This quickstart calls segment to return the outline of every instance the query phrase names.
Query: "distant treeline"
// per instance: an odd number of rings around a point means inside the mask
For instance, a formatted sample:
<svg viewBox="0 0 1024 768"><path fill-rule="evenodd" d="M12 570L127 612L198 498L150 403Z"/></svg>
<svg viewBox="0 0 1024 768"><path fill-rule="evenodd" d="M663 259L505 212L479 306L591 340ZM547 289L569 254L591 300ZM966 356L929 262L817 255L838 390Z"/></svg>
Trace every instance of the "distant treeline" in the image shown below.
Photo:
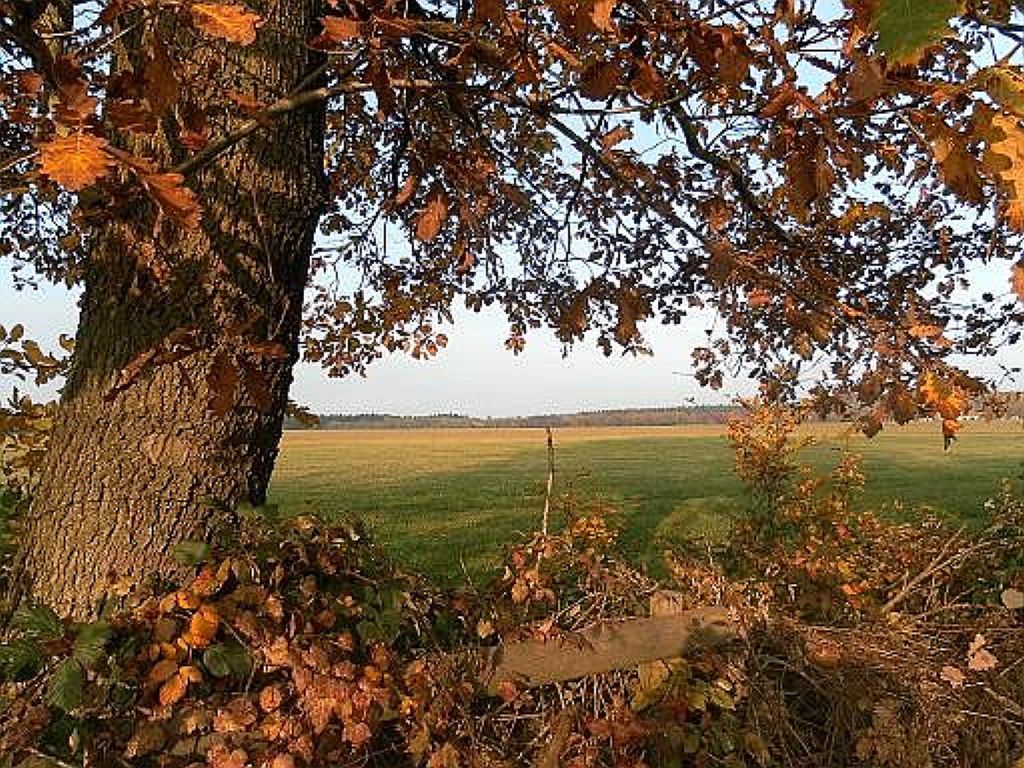
<svg viewBox="0 0 1024 768"><path fill-rule="evenodd" d="M723 424L744 412L739 406L722 404L669 407L597 410L565 414L552 414L516 417L481 418L454 413L437 414L424 416L401 416L389 414L331 414L319 415L319 429L398 429L421 428L512 428L632 426L663 426L705 424ZM1024 418L1024 392L1012 392L1001 395L1002 404L998 415L1010 418ZM290 417L285 424L285 429L307 429L312 427ZM973 411L981 417L988 410L979 402Z"/></svg>
<svg viewBox="0 0 1024 768"><path fill-rule="evenodd" d="M505 428L635 426L668 426L686 424L721 424L742 413L741 408L731 405L697 406L600 410L568 414L553 414L516 417L481 418L452 413L423 416L400 416L388 414L328 414L319 416L319 429L458 428ZM307 427L290 418L285 425L285 429L302 429Z"/></svg>

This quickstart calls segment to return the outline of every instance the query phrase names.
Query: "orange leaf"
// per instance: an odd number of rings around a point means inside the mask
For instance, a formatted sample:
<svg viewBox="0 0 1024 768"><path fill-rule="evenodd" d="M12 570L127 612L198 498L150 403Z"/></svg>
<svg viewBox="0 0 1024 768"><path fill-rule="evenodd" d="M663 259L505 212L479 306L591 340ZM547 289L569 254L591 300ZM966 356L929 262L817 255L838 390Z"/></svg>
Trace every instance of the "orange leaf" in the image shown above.
<svg viewBox="0 0 1024 768"><path fill-rule="evenodd" d="M188 683L187 677L180 674L175 674L163 684L159 692L158 697L160 705L165 707L173 705L182 699L187 691Z"/></svg>
<svg viewBox="0 0 1024 768"><path fill-rule="evenodd" d="M212 768L245 768L248 761L248 754L243 750L239 748L229 752L229 748L221 744L215 744L207 750L206 759L206 764Z"/></svg>
<svg viewBox="0 0 1024 768"><path fill-rule="evenodd" d="M606 150L611 149L623 141L632 138L632 130L627 126L618 126L602 136L599 140L602 146Z"/></svg>
<svg viewBox="0 0 1024 768"><path fill-rule="evenodd" d="M43 174L69 190L76 191L92 184L107 173L113 162L106 151L108 140L86 133L79 132L65 137L58 137L40 146L40 169Z"/></svg>
<svg viewBox="0 0 1024 768"><path fill-rule="evenodd" d="M418 178L415 174L411 174L406 180L401 190L397 193L392 202L393 207L398 207L403 205L410 200L415 192L418 185Z"/></svg>
<svg viewBox="0 0 1024 768"><path fill-rule="evenodd" d="M213 37L245 45L252 44L256 39L256 29L261 20L260 16L241 6L228 4L198 3L191 6L192 20L196 28Z"/></svg>
<svg viewBox="0 0 1024 768"><path fill-rule="evenodd" d="M425 206L418 218L416 225L416 237L421 241L430 242L439 235L448 217L448 200L443 190L439 187L435 187L427 197Z"/></svg>
<svg viewBox="0 0 1024 768"><path fill-rule="evenodd" d="M590 19L595 28L602 32L612 33L616 31L616 27L611 17L612 11L619 0L592 0Z"/></svg>
<svg viewBox="0 0 1024 768"><path fill-rule="evenodd" d="M1011 289L1021 301L1024 301L1024 261L1021 261L1011 267L1011 274L1010 281Z"/></svg>
<svg viewBox="0 0 1024 768"><path fill-rule="evenodd" d="M203 648L209 645L215 636L219 627L219 616L215 608L205 604L192 616L189 628L182 638L188 645L194 648Z"/></svg>
<svg viewBox="0 0 1024 768"><path fill-rule="evenodd" d="M977 634L971 643L968 650L968 664L967 666L970 671L987 671L992 669L997 665L998 661L996 657L985 648L987 641L983 634Z"/></svg>
<svg viewBox="0 0 1024 768"><path fill-rule="evenodd" d="M327 16L320 20L324 31L313 41L317 46L328 47L337 43L362 37L364 26L357 19Z"/></svg>
<svg viewBox="0 0 1024 768"><path fill-rule="evenodd" d="M259 696L259 706L265 712L272 712L278 709L281 705L284 699L284 695L280 687L275 685L268 685L261 690Z"/></svg>
<svg viewBox="0 0 1024 768"><path fill-rule="evenodd" d="M992 118L992 127L1002 134L1002 138L990 140L990 147L985 159L986 167L997 175L1006 194L1006 199L1003 212L1010 226L1019 231L1024 231L1024 131L1015 118L1003 115L997 115Z"/></svg>
<svg viewBox="0 0 1024 768"><path fill-rule="evenodd" d="M184 590L177 592L174 596L179 607L186 610L194 610L198 608L200 604L199 596L191 590Z"/></svg>
<svg viewBox="0 0 1024 768"><path fill-rule="evenodd" d="M142 176L142 180L148 192L168 218L186 228L197 228L200 223L202 210L194 192L184 185L184 178L180 174L169 173L165 174L147 174Z"/></svg>

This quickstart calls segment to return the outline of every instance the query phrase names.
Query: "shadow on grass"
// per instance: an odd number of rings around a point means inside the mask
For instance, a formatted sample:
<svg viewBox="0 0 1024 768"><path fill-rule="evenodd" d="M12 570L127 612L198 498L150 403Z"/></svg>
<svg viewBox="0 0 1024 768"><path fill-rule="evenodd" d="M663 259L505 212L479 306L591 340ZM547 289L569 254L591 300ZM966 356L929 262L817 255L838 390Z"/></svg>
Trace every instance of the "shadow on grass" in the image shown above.
<svg viewBox="0 0 1024 768"><path fill-rule="evenodd" d="M540 524L546 466L543 444L505 456L483 458L473 468L422 473L404 478L399 474L368 480L355 473L346 476L343 458L336 470L274 480L270 498L288 515L314 512L330 517L353 515L365 520L380 542L403 561L446 583L485 578L499 564L501 548ZM583 503L596 501L622 510L623 546L632 560L658 574L664 547L691 535L721 537L745 503L742 485L732 472L733 458L726 439L718 437L661 437L570 443L557 450L555 520L561 517L558 500L567 491ZM868 483L859 505L900 514L899 502L906 506L927 505L938 513L970 522L983 518L982 502L993 494L1000 478L1020 474L1024 445L1007 434L974 437L951 452L943 452L936 436L925 434L853 442L852 447L864 454ZM836 463L840 443L826 440L806 451L805 460L820 469Z"/></svg>

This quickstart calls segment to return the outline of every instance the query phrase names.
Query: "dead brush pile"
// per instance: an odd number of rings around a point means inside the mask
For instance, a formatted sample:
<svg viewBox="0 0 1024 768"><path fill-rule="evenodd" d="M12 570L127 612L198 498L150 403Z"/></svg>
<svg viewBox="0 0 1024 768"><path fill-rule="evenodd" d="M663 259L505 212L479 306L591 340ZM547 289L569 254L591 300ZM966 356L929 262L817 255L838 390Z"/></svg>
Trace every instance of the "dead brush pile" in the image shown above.
<svg viewBox="0 0 1024 768"><path fill-rule="evenodd" d="M970 766L980 768L1019 766L1024 749L1024 601L1020 544L1024 539L1024 496L1008 483L989 504L989 526L972 533L931 520L895 524L855 510L851 502L861 481L856 459L846 456L830 476L817 476L798 463L792 413L761 410L734 429L739 471L750 485L753 507L726 542L669 552L670 583L655 583L617 555L616 514L601 506L569 505L556 533L531 536L508 548L504 571L486 588L442 592L403 572L372 546L361 527L303 518L278 525L248 518L238 535L206 551L193 551L195 577L176 588L155 589L135 609L85 625L64 622L43 606L24 607L0 653L0 673L10 681L0 699L0 766L223 768L315 766L374 766L586 768L640 766ZM540 639L557 647L580 642L580 631L608 620L710 605L725 606L743 630L741 639L721 648L697 644L686 655L541 687L510 679L489 690L485 684L487 649Z"/></svg>

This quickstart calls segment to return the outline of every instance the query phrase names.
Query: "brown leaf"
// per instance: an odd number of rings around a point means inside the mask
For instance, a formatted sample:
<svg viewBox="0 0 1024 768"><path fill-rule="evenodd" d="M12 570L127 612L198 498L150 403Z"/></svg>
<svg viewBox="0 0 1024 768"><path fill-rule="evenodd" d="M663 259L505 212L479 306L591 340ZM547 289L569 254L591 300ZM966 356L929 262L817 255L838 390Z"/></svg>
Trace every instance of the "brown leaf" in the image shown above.
<svg viewBox="0 0 1024 768"><path fill-rule="evenodd" d="M460 756L456 747L450 742L446 742L442 747L433 753L427 763L427 768L459 768L460 762Z"/></svg>
<svg viewBox="0 0 1024 768"><path fill-rule="evenodd" d="M178 111L178 115L181 128L179 138L182 144L188 148L197 151L203 148L208 143L211 133L206 114L202 109L193 102L185 102Z"/></svg>
<svg viewBox="0 0 1024 768"><path fill-rule="evenodd" d="M632 132L628 126L618 126L607 133L600 138L600 143L605 150L611 149L623 141L632 138Z"/></svg>
<svg viewBox="0 0 1024 768"><path fill-rule="evenodd" d="M372 739L372 733L366 722L360 722L353 725L346 725L343 730L343 739L351 743L354 749L358 749Z"/></svg>
<svg viewBox="0 0 1024 768"><path fill-rule="evenodd" d="M416 224L416 238L424 242L429 242L435 239L441 232L448 217L448 199L441 186L435 186L428 195L424 208L419 215Z"/></svg>
<svg viewBox="0 0 1024 768"><path fill-rule="evenodd" d="M178 672L178 665L176 661L172 659L163 659L155 664L150 670L147 676L148 683L153 686L161 684L168 680Z"/></svg>
<svg viewBox="0 0 1024 768"><path fill-rule="evenodd" d="M476 0L474 4L474 19L478 22L488 21L494 25L500 27L505 19L506 9L504 0Z"/></svg>
<svg viewBox="0 0 1024 768"><path fill-rule="evenodd" d="M23 70L16 73L16 77L19 91L25 95L33 96L39 93L43 87L44 81L43 77L38 73L30 70Z"/></svg>
<svg viewBox="0 0 1024 768"><path fill-rule="evenodd" d="M160 751L166 743L166 734L159 723L144 721L137 726L135 731L125 747L124 756L128 758L142 757Z"/></svg>
<svg viewBox="0 0 1024 768"><path fill-rule="evenodd" d="M192 22L196 28L213 37L243 45L252 44L256 39L256 30L261 21L261 17L242 6L229 4L198 3L191 6Z"/></svg>
<svg viewBox="0 0 1024 768"><path fill-rule="evenodd" d="M229 90L224 94L229 100L249 115L255 117L258 121L267 122L266 116L262 114L267 106L252 95L243 93L236 90Z"/></svg>
<svg viewBox="0 0 1024 768"><path fill-rule="evenodd" d="M643 320L650 316L650 305L642 290L628 285L622 285L616 296L618 315L617 324L614 330L616 341L624 346L639 338L638 322Z"/></svg>
<svg viewBox="0 0 1024 768"><path fill-rule="evenodd" d="M602 61L590 66L582 73L579 85L581 94L587 98L597 100L606 100L622 82L622 70L618 61L611 61Z"/></svg>
<svg viewBox="0 0 1024 768"><path fill-rule="evenodd" d="M141 133L153 133L157 127L156 117L145 103L137 101L114 101L107 103L105 112L106 116L114 126L123 130Z"/></svg>
<svg viewBox="0 0 1024 768"><path fill-rule="evenodd" d="M239 361L244 389L258 410L263 413L269 412L272 404L272 398L266 376L260 368L245 361Z"/></svg>
<svg viewBox="0 0 1024 768"><path fill-rule="evenodd" d="M513 69L516 83L520 85L527 85L536 84L540 82L539 70L536 58L529 52L524 52L517 57L512 67Z"/></svg>
<svg viewBox="0 0 1024 768"><path fill-rule="evenodd" d="M708 278L714 286L719 288L725 285L733 275L736 263L736 254L730 243L725 240L717 239L709 242L710 257L707 270Z"/></svg>
<svg viewBox="0 0 1024 768"><path fill-rule="evenodd" d="M65 137L58 137L40 146L40 169L42 174L69 190L77 191L94 183L106 174L113 163L106 150L108 143L106 139L82 132L77 132Z"/></svg>
<svg viewBox="0 0 1024 768"><path fill-rule="evenodd" d="M377 17L374 20L378 32L386 37L399 38L409 37L415 35L419 29L419 25L415 20L396 17L387 18Z"/></svg>
<svg viewBox="0 0 1024 768"><path fill-rule="evenodd" d="M144 71L145 89L145 95L151 106L154 114L158 117L162 115L178 101L180 93L180 85L175 75L175 67L165 46L158 38L154 38L150 46Z"/></svg>
<svg viewBox="0 0 1024 768"><path fill-rule="evenodd" d="M965 681L965 677L962 671L955 667L946 665L940 671L940 678L950 684L955 690L963 687Z"/></svg>
<svg viewBox="0 0 1024 768"><path fill-rule="evenodd" d="M289 358L289 352L286 346L280 342L265 340L266 341L253 342L247 343L244 349L247 353L266 360L285 360Z"/></svg>
<svg viewBox="0 0 1024 768"><path fill-rule="evenodd" d="M174 172L164 174L142 174L141 180L152 198L156 201L163 213L170 219L185 228L196 228L200 225L202 211L197 197L193 191L184 185L184 177Z"/></svg>
<svg viewBox="0 0 1024 768"><path fill-rule="evenodd" d="M1001 592L1000 598L1003 605L1010 610L1019 610L1024 609L1024 592L1014 588L1007 588Z"/></svg>
<svg viewBox="0 0 1024 768"><path fill-rule="evenodd" d="M644 60L637 61L635 75L630 83L634 93L645 101L654 101L665 96L665 82L650 61Z"/></svg>
<svg viewBox="0 0 1024 768"><path fill-rule="evenodd" d="M234 405L235 395L239 380L239 370L237 365L230 355L222 350L215 355L211 368L206 377L206 382L210 392L209 407L219 418L224 418Z"/></svg>
<svg viewBox="0 0 1024 768"><path fill-rule="evenodd" d="M239 697L229 702L227 706L219 710L214 719L214 730L219 733L227 733L244 731L257 721L258 713L252 702L247 697Z"/></svg>
<svg viewBox="0 0 1024 768"><path fill-rule="evenodd" d="M931 143L933 154L938 165L943 182L954 192L968 202L977 203L982 201L982 183L978 168L978 162L968 150L962 138L954 132L946 130L940 133L933 138Z"/></svg>
<svg viewBox="0 0 1024 768"><path fill-rule="evenodd" d="M278 709L282 704L284 697L280 686L274 685L268 685L261 690L259 696L259 706L265 712L272 712Z"/></svg>

